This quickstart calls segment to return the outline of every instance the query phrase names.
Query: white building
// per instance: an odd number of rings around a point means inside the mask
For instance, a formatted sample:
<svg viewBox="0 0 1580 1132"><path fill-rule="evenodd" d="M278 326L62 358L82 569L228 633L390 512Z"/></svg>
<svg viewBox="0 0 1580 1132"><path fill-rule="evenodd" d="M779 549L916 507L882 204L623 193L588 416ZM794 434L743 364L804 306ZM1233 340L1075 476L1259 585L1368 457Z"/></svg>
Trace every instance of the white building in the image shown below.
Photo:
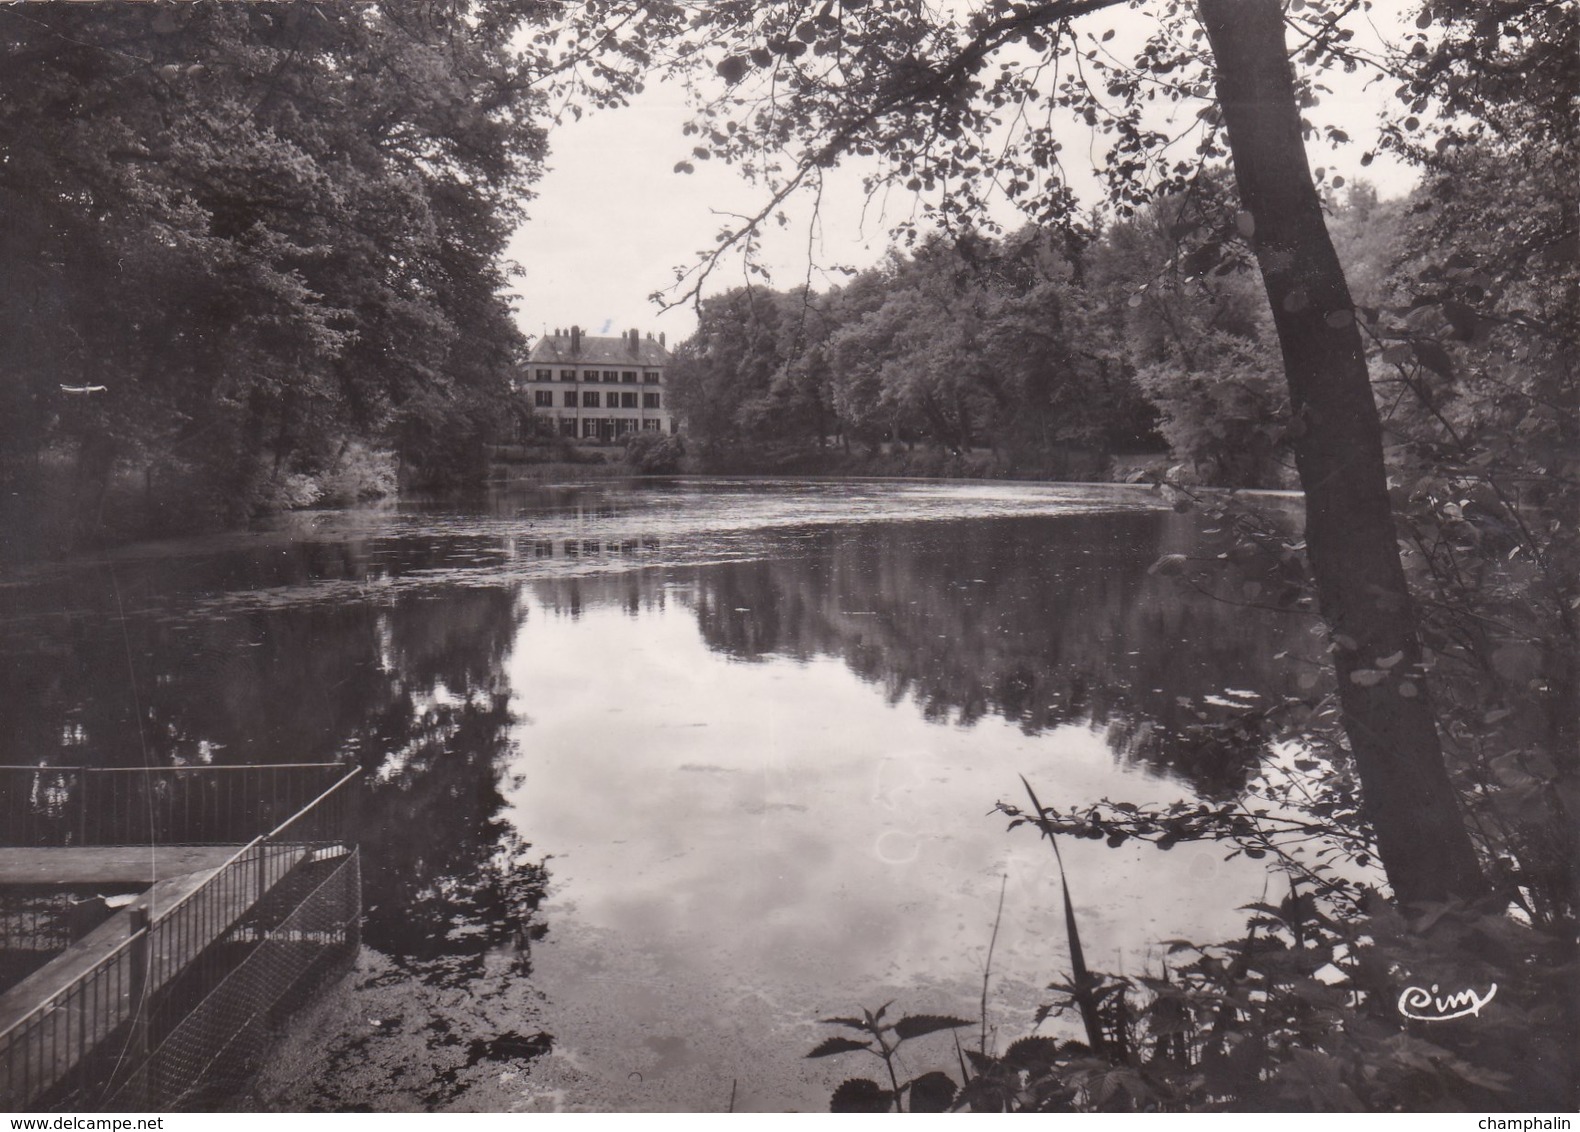
<svg viewBox="0 0 1580 1132"><path fill-rule="evenodd" d="M537 415L551 419L558 434L575 439L614 440L636 431L676 432L679 426L668 402L664 371L669 357L662 336L641 338L635 329L616 337L585 336L578 327L572 327L568 333L557 330L539 340L530 351L525 377Z"/></svg>

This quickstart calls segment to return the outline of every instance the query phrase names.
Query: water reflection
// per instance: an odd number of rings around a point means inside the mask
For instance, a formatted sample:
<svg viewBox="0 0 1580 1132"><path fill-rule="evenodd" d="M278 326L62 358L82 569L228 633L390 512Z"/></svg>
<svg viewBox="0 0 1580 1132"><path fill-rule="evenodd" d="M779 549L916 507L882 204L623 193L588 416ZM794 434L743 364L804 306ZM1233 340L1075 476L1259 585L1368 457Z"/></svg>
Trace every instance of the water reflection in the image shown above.
<svg viewBox="0 0 1580 1132"><path fill-rule="evenodd" d="M1297 692L1294 664L1270 662L1274 654L1309 651L1307 622L1289 615L1251 610L1185 591L1172 579L1152 576L1147 569L1162 553L1212 553L1191 516L1155 512L1048 519L1015 518L976 522L891 524L781 532L773 557L694 569L597 579L554 579L531 587L547 607L577 616L586 604L620 603L630 610L661 606L671 591L692 609L705 642L717 651L745 661L836 656L863 680L880 687L889 703L914 701L930 721L968 726L990 714L1009 720L1031 735L1076 722L1103 725L1120 758L1176 771L1203 792L1221 794L1240 787L1266 741L1257 724L1262 710ZM1232 718L1246 725L1205 730L1202 725Z"/></svg>
<svg viewBox="0 0 1580 1132"><path fill-rule="evenodd" d="M1262 746L1257 710L1293 691L1289 667L1272 658L1304 647L1305 625L1186 594L1147 570L1161 553L1213 554L1192 517L1012 490L822 486L791 492L747 485L707 497L678 488L606 499L586 490L491 502L480 514L412 510L317 520L283 533L225 538L14 578L0 587L0 762L123 765L356 760L366 771L362 817L368 958L319 1019L297 1071L274 1082L277 1107L432 1106L519 1107L522 1095L488 1094L491 1062L543 1061L570 1042L602 1107L693 1107L730 1090L706 1075L740 1063L743 1108L822 1103L829 1083L796 1074L814 1020L871 993L906 994L908 1009L971 1010L999 875L1010 875L1014 915L994 960L1029 990L1056 974L1045 849L1010 839L980 816L1026 772L1068 803L1144 788L1147 800L1233 791ZM1164 861L1082 844L1069 855L1094 902L1092 936L1128 957L1162 934L1212 933L1199 894L1247 880L1184 845ZM1201 725L1230 716L1243 722L1237 742L1205 741ZM396 1024L401 996L415 994L426 1020Z"/></svg>

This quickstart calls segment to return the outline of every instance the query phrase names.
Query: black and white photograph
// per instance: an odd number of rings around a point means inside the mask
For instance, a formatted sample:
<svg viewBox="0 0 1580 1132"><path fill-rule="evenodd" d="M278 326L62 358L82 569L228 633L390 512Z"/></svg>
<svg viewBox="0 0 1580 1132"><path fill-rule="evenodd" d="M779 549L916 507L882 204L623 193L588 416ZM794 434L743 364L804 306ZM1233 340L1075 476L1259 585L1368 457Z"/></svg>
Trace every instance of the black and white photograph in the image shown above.
<svg viewBox="0 0 1580 1132"><path fill-rule="evenodd" d="M1448 1128L1564 1132L1580 1103L1580 4L1552 0L13 0L0 3L0 1108L14 1129L174 1129L295 1114L425 1114L424 1127L470 1114L925 1113L1464 1115Z"/></svg>

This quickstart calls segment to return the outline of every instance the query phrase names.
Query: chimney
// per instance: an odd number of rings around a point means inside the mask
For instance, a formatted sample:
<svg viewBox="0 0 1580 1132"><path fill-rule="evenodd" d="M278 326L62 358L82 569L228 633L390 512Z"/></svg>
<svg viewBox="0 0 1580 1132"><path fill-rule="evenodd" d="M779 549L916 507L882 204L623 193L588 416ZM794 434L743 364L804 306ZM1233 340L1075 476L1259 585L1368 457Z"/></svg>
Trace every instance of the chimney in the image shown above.
<svg viewBox="0 0 1580 1132"><path fill-rule="evenodd" d="M665 348L665 333L661 331L658 338L659 344L661 348Z"/></svg>
<svg viewBox="0 0 1580 1132"><path fill-rule="evenodd" d="M573 325L570 329L570 352L574 355L580 353L580 347L581 331L579 326Z"/></svg>
<svg viewBox="0 0 1580 1132"><path fill-rule="evenodd" d="M639 356L640 348L640 340L639 331L634 328L629 331L629 337L628 346L630 354L634 357Z"/></svg>

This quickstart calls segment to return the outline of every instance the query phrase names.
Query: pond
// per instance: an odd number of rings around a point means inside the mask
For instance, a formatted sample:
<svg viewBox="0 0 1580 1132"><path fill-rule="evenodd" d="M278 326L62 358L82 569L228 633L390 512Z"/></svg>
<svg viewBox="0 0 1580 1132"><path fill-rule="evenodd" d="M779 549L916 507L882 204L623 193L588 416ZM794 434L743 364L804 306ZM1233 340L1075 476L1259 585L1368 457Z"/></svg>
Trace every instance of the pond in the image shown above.
<svg viewBox="0 0 1580 1132"><path fill-rule="evenodd" d="M678 481L499 489L477 498L292 516L266 529L158 544L0 574L0 762L118 765L346 761L362 765L363 951L354 970L292 1018L271 1060L233 1106L282 1109L639 1110L819 1110L842 1078L872 1072L853 1055L808 1061L803 1054L832 1032L817 1019L869 1007L979 1019L961 1040L1003 1044L1030 1031L1034 1012L1069 969L1058 877L1048 846L992 811L996 800L1022 801L1024 774L1047 804L1224 798L1243 786L1263 752L1250 727L1242 743L1202 742L1199 723L1249 714L1311 685L1309 621L1219 601L1148 569L1162 554L1214 555L1221 533L1142 488L986 484ZM1244 922L1235 910L1275 885L1259 865L1213 846L1076 843L1063 853L1090 965L1130 973L1159 970L1168 938L1220 939ZM918 1041L911 1071L954 1065L954 1042L945 1033Z"/></svg>

